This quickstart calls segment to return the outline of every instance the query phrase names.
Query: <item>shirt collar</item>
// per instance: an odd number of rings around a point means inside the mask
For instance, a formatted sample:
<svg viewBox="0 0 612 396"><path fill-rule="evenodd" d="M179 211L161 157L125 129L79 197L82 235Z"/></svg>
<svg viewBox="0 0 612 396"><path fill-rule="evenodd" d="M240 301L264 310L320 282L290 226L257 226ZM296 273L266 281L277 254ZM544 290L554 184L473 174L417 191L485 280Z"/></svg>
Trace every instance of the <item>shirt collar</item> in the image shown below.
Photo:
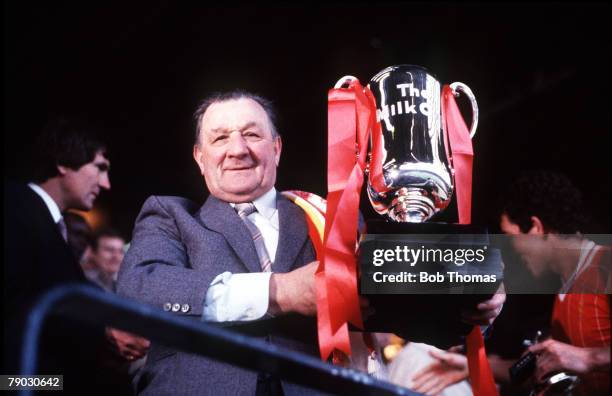
<svg viewBox="0 0 612 396"><path fill-rule="evenodd" d="M63 217L61 213L60 208L50 195L42 188L38 185L33 183L28 183L28 186L37 194L42 198L46 205L53 219L54 223L57 223Z"/></svg>
<svg viewBox="0 0 612 396"><path fill-rule="evenodd" d="M258 212L268 219L271 219L275 213L277 209L276 198L277 193L275 188L273 186L270 190L263 195L253 201L253 203L256 208Z"/></svg>
<svg viewBox="0 0 612 396"><path fill-rule="evenodd" d="M276 200L276 190L273 186L269 191L253 201L252 202L259 213L268 219L272 219L273 215L275 214L277 209ZM231 207L235 207L236 203L230 203Z"/></svg>

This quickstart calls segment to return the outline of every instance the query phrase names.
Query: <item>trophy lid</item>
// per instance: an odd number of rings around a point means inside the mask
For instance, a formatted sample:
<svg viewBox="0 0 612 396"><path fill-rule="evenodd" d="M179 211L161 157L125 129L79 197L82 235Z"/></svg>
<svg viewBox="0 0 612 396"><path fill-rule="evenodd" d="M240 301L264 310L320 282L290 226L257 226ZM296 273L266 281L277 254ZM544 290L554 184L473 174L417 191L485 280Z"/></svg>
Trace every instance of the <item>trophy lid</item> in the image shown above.
<svg viewBox="0 0 612 396"><path fill-rule="evenodd" d="M395 65L387 67L379 72L369 80L372 82L377 82L385 75L392 72L397 71L402 71L402 69L406 70L408 69L415 70L415 69L430 75L437 80L437 76L424 67L419 65L405 64L401 64L399 65Z"/></svg>

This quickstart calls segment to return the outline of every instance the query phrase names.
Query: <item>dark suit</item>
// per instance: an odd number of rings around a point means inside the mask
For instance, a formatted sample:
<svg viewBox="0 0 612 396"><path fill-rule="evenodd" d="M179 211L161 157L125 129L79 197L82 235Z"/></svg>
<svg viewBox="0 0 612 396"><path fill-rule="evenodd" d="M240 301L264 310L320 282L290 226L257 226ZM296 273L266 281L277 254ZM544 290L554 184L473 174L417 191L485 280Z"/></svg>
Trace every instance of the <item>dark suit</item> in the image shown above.
<svg viewBox="0 0 612 396"><path fill-rule="evenodd" d="M137 220L131 245L122 265L118 280L118 293L163 309L165 304L188 306L188 312L179 311L174 314L190 316L195 320L201 320L203 305L208 287L216 276L226 271L234 273L261 272L260 265L251 235L245 225L230 205L211 196L201 208L186 199L175 197L151 197L145 203ZM146 394L222 394L255 395L259 374L199 356L175 351L153 344L138 389ZM302 210L280 195L276 195L279 218L279 241L273 268L273 272L287 272L315 260L314 250L308 237L306 221ZM273 329L265 330L258 335L278 345L316 355L316 324L314 319L297 316L285 319L285 330ZM313 394L301 388L283 381L282 387L285 394Z"/></svg>
<svg viewBox="0 0 612 396"><path fill-rule="evenodd" d="M84 278L81 270L59 230L42 198L26 185L18 184L4 184L4 249L3 312L5 320L4 325L4 342L5 348L4 361L6 372L16 373L19 367L19 354L23 332L28 313L32 306L43 293L53 287L65 282L83 282Z"/></svg>
<svg viewBox="0 0 612 396"><path fill-rule="evenodd" d="M61 234L42 198L25 184L4 184L4 269L3 290L4 340L3 374L15 374L19 372L21 347L27 316L39 297L55 286L69 282L87 282L77 261ZM51 316L41 337L38 372L44 374L64 374L64 390L77 392L96 393L96 389L104 394L104 385L110 387L115 376L106 369L97 366L98 358L111 354L109 346L104 337L102 326L93 327L69 318Z"/></svg>

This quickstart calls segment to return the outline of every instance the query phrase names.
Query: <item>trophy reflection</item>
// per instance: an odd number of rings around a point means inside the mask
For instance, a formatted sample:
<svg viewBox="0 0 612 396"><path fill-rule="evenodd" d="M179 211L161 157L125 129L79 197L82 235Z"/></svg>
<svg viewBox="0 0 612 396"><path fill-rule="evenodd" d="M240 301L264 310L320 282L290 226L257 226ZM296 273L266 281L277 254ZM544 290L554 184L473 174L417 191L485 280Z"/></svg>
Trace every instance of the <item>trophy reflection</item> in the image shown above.
<svg viewBox="0 0 612 396"><path fill-rule="evenodd" d="M443 120L440 82L423 67L410 65L398 65L389 67L381 71L370 80L369 87L376 100L376 115L381 127L381 155L384 189L377 189L369 176L367 190L370 201L377 213L385 215L390 219L397 222L423 223L449 205L454 191L454 172L447 134ZM464 83L449 84L456 97L461 90L470 100L473 112L470 138L474 136L478 120L478 108L473 93Z"/></svg>
<svg viewBox="0 0 612 396"><path fill-rule="evenodd" d="M366 233L361 236L359 247L360 293L366 295L376 312L365 320L366 327L374 331L395 333L416 342L423 342L446 348L459 343L474 328L462 321L460 313L491 297L503 278L500 252L491 246L486 228L471 224L472 150L471 140L477 128L478 108L470 87L458 82L444 86L422 66L397 65L383 69L371 79L368 86L376 116L370 135L366 189L372 207L380 216L366 220ZM393 259L387 260L380 266L373 263L374 251L401 249L405 250L459 251L468 248L479 248L487 251L483 262L462 264L440 258L407 264ZM454 100L460 91L470 100L473 114L470 129L466 126ZM433 222L432 217L448 208L454 195L457 203L458 223ZM450 275L458 272L462 275L495 274L494 282L458 282ZM392 276L412 274L411 280L380 282L374 276L383 272ZM411 307L398 318L397 306ZM337 82L336 87L355 78L347 76ZM424 274L428 280L435 276L436 281L422 281Z"/></svg>

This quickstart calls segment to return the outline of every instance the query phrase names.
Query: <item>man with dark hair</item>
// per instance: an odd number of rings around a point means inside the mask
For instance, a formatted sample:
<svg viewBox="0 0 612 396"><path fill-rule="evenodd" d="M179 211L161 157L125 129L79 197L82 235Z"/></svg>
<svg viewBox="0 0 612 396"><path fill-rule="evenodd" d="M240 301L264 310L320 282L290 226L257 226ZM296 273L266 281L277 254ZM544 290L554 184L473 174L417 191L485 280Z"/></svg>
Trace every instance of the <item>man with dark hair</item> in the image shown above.
<svg viewBox="0 0 612 396"><path fill-rule="evenodd" d="M77 260L67 243L68 237L63 212L69 209L90 210L101 191L110 189L109 169L110 163L106 155L105 146L87 126L65 120L60 120L49 124L36 141L35 156L35 182L27 184L4 183L4 273L3 286L4 348L4 374L19 374L22 342L27 316L39 297L55 286L68 282L87 282ZM54 317L48 323L41 339L38 372L46 374L64 374L64 386L67 391L90 389L95 384L102 385L102 373L95 370L97 340L105 340L103 329L85 326L68 318Z"/></svg>
<svg viewBox="0 0 612 396"><path fill-rule="evenodd" d="M32 180L38 184L59 176L63 171L58 165L77 171L81 166L93 161L98 154L107 161L106 146L100 138L102 133L94 126L80 118L71 118L59 117L48 122L36 139L32 152L33 156L33 169ZM83 210L89 210L92 206L83 208ZM104 168L108 168L107 162Z"/></svg>
<svg viewBox="0 0 612 396"><path fill-rule="evenodd" d="M521 174L501 197L503 210L502 218L506 216L511 219L519 226L521 231L525 233L533 226L532 218L536 212L539 220L546 225L548 231L553 231L558 234L573 234L581 232L586 222L586 217L581 194L566 176L558 173L547 171L531 171Z"/></svg>
<svg viewBox="0 0 612 396"><path fill-rule="evenodd" d="M203 102L196 112L197 128L193 156L211 194L202 207L179 197L150 197L145 203L137 219L131 244L119 274L118 292L178 315L214 322L251 322L240 327L275 344L314 355L318 354L316 339L316 311L314 274L318 265L303 211L274 189L282 145L281 138L275 128L270 103L259 96L240 91L214 95ZM260 374L191 354L178 352L153 343L138 389L144 394L247 394L278 395L313 394L313 391L285 382L264 373Z"/></svg>
<svg viewBox="0 0 612 396"><path fill-rule="evenodd" d="M552 320L552 339L535 344L528 349L537 356L535 382L543 382L553 374L563 371L578 375L582 381L579 392L586 395L609 394L610 354L610 296L605 294L610 292L610 248L596 245L579 234L584 221L581 195L567 177L553 172L538 171L524 174L513 183L505 194L500 226L503 232L512 236L512 245L532 274L538 278L549 271L559 275L563 285L555 301Z"/></svg>

